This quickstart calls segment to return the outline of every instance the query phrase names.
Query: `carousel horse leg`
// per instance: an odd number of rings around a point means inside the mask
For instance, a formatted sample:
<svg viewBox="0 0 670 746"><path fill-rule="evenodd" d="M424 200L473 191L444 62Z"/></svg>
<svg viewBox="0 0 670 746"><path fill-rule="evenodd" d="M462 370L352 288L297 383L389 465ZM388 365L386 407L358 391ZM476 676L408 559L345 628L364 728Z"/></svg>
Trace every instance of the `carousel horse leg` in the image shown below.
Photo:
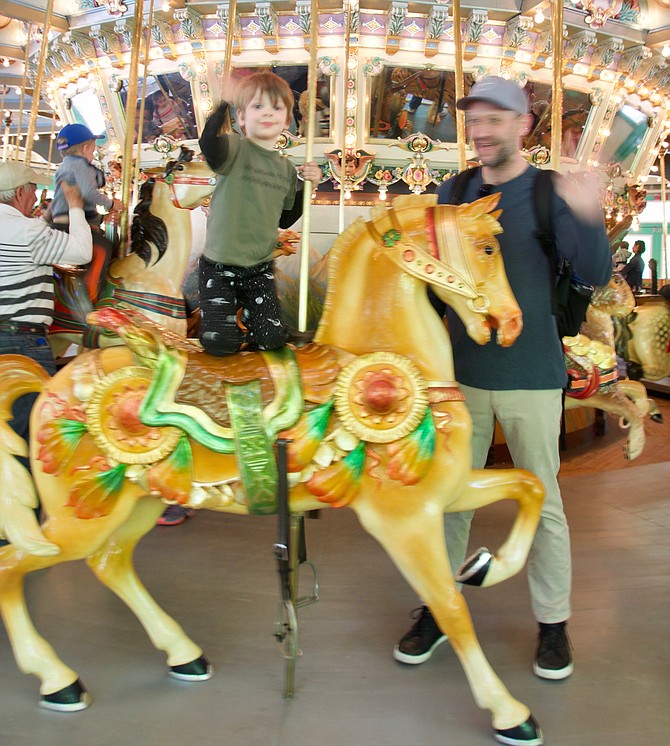
<svg viewBox="0 0 670 746"><path fill-rule="evenodd" d="M138 578L133 565L133 553L138 542L153 527L164 508L164 504L152 496L140 499L128 520L113 533L102 547L85 560L98 579L118 596L135 614L155 647L166 652L171 677L186 681L197 681L209 679L213 674L212 668L203 655L202 649L189 639L179 625L161 609Z"/></svg>
<svg viewBox="0 0 670 746"><path fill-rule="evenodd" d="M518 511L509 536L494 555L487 548L481 548L462 565L456 576L457 580L466 584L480 586L490 586L513 576L523 568L532 544L539 521L544 498L544 489L540 481L530 472L519 469L499 470L473 470L466 488L457 500L449 505L449 512L470 511L506 499L515 500L518 504Z"/></svg>
<svg viewBox="0 0 670 746"><path fill-rule="evenodd" d="M0 553L0 609L19 669L24 673L37 676L40 680L41 706L49 709L61 711L75 711L85 709L90 703L90 698L78 678L77 673L60 660L52 647L35 629L26 606L24 592L24 578L27 573L37 569L44 569L60 562L60 557L43 557L27 556L9 544Z"/></svg>
<svg viewBox="0 0 670 746"><path fill-rule="evenodd" d="M398 521L397 517L380 515L376 510L369 511L356 503L354 509L366 530L380 542L406 579L430 609L439 626L447 636L463 667L477 705L481 708L490 710L496 739L513 746L538 746L543 743L541 732L528 707L514 699L492 669L479 645L465 599L456 587L449 566L444 539L442 515L420 513L405 521Z"/></svg>
<svg viewBox="0 0 670 746"><path fill-rule="evenodd" d="M598 392L583 400L572 399L566 396L566 407L573 408L580 406L591 407L620 416L619 426L629 430L624 450L625 459L634 460L641 454L644 449L646 438L644 426L644 419L650 410L650 401L647 397L644 385L636 381L627 381L619 381L617 385L608 392Z"/></svg>

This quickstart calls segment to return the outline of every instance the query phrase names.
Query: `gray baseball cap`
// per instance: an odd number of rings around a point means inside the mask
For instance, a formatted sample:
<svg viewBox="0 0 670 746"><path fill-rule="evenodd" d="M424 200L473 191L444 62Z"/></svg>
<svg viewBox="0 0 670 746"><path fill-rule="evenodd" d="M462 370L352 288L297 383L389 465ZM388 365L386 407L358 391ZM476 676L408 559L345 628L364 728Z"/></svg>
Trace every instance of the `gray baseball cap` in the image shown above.
<svg viewBox="0 0 670 746"><path fill-rule="evenodd" d="M513 81L495 76L488 76L473 85L468 95L458 100L457 109L466 110L472 103L479 102L489 103L501 109L512 111L521 114L527 114L529 110L529 104L527 96L521 87Z"/></svg>

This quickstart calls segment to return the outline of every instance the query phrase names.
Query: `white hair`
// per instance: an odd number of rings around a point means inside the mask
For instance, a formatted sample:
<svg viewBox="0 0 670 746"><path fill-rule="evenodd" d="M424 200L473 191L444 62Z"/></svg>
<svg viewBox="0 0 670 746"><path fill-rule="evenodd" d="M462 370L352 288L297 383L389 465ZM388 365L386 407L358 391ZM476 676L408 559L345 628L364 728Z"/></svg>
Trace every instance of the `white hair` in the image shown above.
<svg viewBox="0 0 670 746"><path fill-rule="evenodd" d="M7 204L13 201L16 196L17 190L21 187L17 187L9 190L4 190L0 191L0 204Z"/></svg>

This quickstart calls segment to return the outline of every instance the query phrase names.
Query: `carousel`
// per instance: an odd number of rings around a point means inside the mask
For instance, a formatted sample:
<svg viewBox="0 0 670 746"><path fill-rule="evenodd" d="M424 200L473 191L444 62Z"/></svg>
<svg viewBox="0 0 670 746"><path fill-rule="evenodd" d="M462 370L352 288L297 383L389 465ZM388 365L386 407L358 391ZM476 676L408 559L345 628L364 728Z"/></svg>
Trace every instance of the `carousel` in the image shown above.
<svg viewBox="0 0 670 746"><path fill-rule="evenodd" d="M162 610L135 576L132 555L138 542L154 525L166 502L243 515L280 514L279 538L275 546L281 594L275 634L286 659L284 695L292 698L298 645L296 609L317 599L318 585L304 598L297 589L306 512L349 505L433 610L457 651L477 705L490 711L494 737L504 744L539 746L543 735L528 706L512 696L485 658L447 565L441 526L443 512L483 507L510 497L517 504L508 537L496 552L473 556L474 580L466 570L454 580L488 587L508 579L524 565L538 521L543 489L536 477L518 469L470 470L465 408L454 376L446 330L420 291L426 285L459 314L479 344L490 338L482 304L509 345L520 332L518 309L498 253L481 259L475 268L466 259L499 231L491 197L480 199L465 214L433 203L436 187L475 161L456 102L474 83L492 73L515 81L526 90L534 122L522 145L530 163L565 173L587 170L600 174L603 213L612 245L639 232L649 201L661 208L649 252L654 269L637 297L619 277L595 291L582 333L563 342L573 388L566 398L566 431L588 426L597 410L615 414L627 431L623 457L635 460L644 450L646 422L659 416L646 386L665 392L670 374L670 307L659 291L669 280L666 209L666 153L670 136L670 8L664 0L605 0L466 3L304 0L254 3L198 0L7 0L0 15L1 158L28 163L43 179L36 214L48 208L59 157L55 137L65 124L80 123L99 136L96 162L106 174L105 191L128 208L106 217L94 260L88 268L56 267L57 302L51 344L64 365L53 380L27 358L0 356L0 465L12 488L27 490L23 508L38 494L50 519L41 527L16 508L4 528L13 545L0 551L0 566L12 579L0 603L19 667L40 679L40 705L63 713L87 708L91 699L77 672L62 661L31 624L21 593L24 574L84 558L100 581L123 599L167 658L170 675L184 682L208 680L213 671L201 648ZM289 83L296 105L275 148L296 167L315 160L322 170L318 182L306 182L300 231L278 234L278 271L285 323L312 344L234 359L223 373L199 349L196 268L203 246L208 204L217 180L199 155L198 138L228 79L238 79L269 69ZM23 393L40 391L42 404L32 423L40 467L29 482L12 458L27 452L7 426L12 404ZM435 221L435 236L458 234L460 243L427 238L424 226ZM395 304L393 322L377 310ZM410 539L399 526L414 525Z"/></svg>

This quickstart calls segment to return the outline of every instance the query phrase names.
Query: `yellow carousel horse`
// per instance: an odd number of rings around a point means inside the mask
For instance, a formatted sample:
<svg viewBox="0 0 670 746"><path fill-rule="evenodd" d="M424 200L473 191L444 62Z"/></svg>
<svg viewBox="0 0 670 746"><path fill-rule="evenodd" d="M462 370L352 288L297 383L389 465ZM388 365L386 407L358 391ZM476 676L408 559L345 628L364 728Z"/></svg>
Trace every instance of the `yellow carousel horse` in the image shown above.
<svg viewBox="0 0 670 746"><path fill-rule="evenodd" d="M200 647L158 606L136 576L131 557L139 540L154 526L167 501L239 514L272 512L277 470L273 449L275 438L287 439L291 512L349 505L365 529L380 542L410 584L431 609L462 662L477 705L490 710L496 739L508 744L542 744L542 733L526 705L512 697L483 655L463 596L450 570L444 538L443 512L475 509L508 498L518 506L509 537L476 574L466 565L459 579L487 586L512 576L524 566L539 518L544 491L537 477L522 470L471 470L471 420L456 382L447 330L428 302L426 285L457 310L476 342L488 343L495 325L498 344L511 345L521 331L521 314L507 282L497 241L496 194L466 205L441 207L414 196L377 211L367 224L360 218L338 238L331 250L327 297L314 344L266 353L244 352L223 359L207 356L197 345L145 322L139 314L108 308L94 312L92 320L121 335L127 346L91 351L77 357L50 379L30 358L0 356L0 468L3 474L2 525L12 543L0 550L0 607L20 670L39 677L42 706L61 711L84 709L90 700L78 676L35 630L24 602L24 575L66 561L84 559L99 580L121 597L142 623L154 645L165 652L171 675L188 682L209 678L212 671ZM8 428L12 401L27 391L42 391L33 411L30 448ZM33 480L12 456L31 452ZM46 519L38 528L31 507L40 495Z"/></svg>
<svg viewBox="0 0 670 746"><path fill-rule="evenodd" d="M184 147L178 160L170 161L165 168L146 172L150 179L142 185L131 228L130 253L111 262L106 274L106 281L94 303L77 269L59 270L64 282L58 287L54 324L50 340L55 355L60 357L72 343L88 348L118 345L121 341L115 336L87 326L85 316L96 307L117 306L138 310L157 323L182 336L187 333L187 317L182 286L191 252L192 236L190 211L204 204L213 191L217 179L206 163L192 160L193 152Z"/></svg>
<svg viewBox="0 0 670 746"><path fill-rule="evenodd" d="M627 363L630 378L657 381L670 376L670 302L664 298L651 300L635 308L627 317L615 319L616 351Z"/></svg>
<svg viewBox="0 0 670 746"><path fill-rule="evenodd" d="M619 416L619 426L629 431L624 451L625 457L630 460L636 459L643 451L646 439L645 432L645 420L648 415L653 421L661 422L661 416L653 400L649 399L644 385L637 381L620 378L617 373L613 319L620 319L629 315L635 307L635 298L628 284L619 274L614 273L608 285L595 290L579 335L563 339L568 371L574 371L574 379L591 377L587 389L571 386L565 399L565 410L581 407L592 407Z"/></svg>

